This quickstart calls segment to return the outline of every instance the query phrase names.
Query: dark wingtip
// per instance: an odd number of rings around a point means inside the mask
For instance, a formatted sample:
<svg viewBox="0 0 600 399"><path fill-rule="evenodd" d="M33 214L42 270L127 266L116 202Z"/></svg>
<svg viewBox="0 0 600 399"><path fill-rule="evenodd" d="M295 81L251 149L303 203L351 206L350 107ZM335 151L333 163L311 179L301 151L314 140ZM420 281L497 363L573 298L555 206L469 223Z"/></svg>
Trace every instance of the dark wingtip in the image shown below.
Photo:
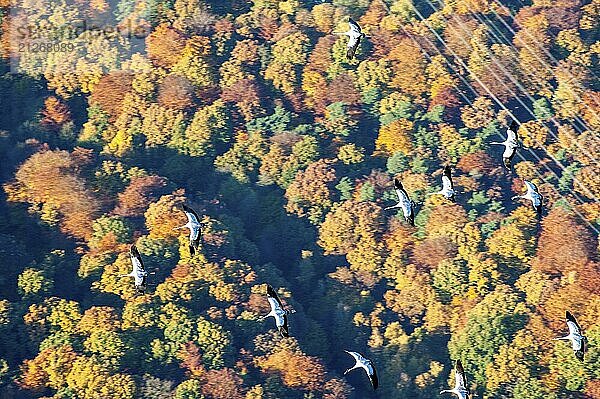
<svg viewBox="0 0 600 399"><path fill-rule="evenodd" d="M403 186L401 182L396 177L394 180L394 185L396 189L398 189L402 190L403 188Z"/></svg>
<svg viewBox="0 0 600 399"><path fill-rule="evenodd" d="M269 284L267 284L267 295L272 296L270 297L275 297L276 295L276 293L273 287Z"/></svg>
<svg viewBox="0 0 600 399"><path fill-rule="evenodd" d="M541 205L535 208L537 215L538 219L541 219L543 212L543 208Z"/></svg>
<svg viewBox="0 0 600 399"><path fill-rule="evenodd" d="M512 121L509 128L513 131L516 132L518 129L518 123L516 121Z"/></svg>

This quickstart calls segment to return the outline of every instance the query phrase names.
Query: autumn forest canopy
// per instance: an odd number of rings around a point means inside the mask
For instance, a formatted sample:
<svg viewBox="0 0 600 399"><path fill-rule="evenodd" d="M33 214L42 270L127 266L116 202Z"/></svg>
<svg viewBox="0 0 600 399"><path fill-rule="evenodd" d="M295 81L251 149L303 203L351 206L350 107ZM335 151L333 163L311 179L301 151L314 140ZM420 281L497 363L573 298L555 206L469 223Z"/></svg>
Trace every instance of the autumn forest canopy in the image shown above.
<svg viewBox="0 0 600 399"><path fill-rule="evenodd" d="M0 0L0 397L74 399L430 399L454 385L453 362L462 361L472 394L484 399L600 399L600 163L600 0L230 0ZM267 283L295 313L288 315L290 337L281 337L268 313ZM564 312L571 311L587 335L589 349L583 362L576 358L569 342L552 340L569 334ZM380 387L374 392L364 372L343 373L355 362L344 350L361 352L377 366ZM138 293L131 277L130 244L135 244L149 274L145 293ZM516 121L520 143L510 170L503 166L503 148L489 143L504 141L512 121ZM197 210L202 228L198 253L191 255L186 221L183 204ZM396 207L395 178L415 202L414 228ZM351 17L365 33L352 60L346 56L348 37L331 34L347 31ZM36 38L32 34L74 25L76 20L105 30ZM511 198L526 193L525 180L534 183L543 197L541 216L527 200ZM439 196L444 166L451 167L456 201Z"/></svg>

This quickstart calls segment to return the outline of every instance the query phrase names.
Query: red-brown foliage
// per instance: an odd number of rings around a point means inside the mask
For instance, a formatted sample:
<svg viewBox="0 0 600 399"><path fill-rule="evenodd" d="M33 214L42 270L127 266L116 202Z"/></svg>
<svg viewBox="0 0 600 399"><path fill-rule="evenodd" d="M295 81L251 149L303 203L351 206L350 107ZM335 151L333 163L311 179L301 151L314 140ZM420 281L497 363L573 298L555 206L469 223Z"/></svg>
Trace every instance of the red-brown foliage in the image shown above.
<svg viewBox="0 0 600 399"><path fill-rule="evenodd" d="M228 368L217 370L211 370L206 373L206 382L202 387L202 393L212 399L244 399L243 381L234 371Z"/></svg>
<svg viewBox="0 0 600 399"><path fill-rule="evenodd" d="M109 115L111 121L114 121L121 111L121 108L125 94L132 91L133 74L125 71L117 71L110 74L103 76L97 84L89 98L90 104L97 105Z"/></svg>
<svg viewBox="0 0 600 399"><path fill-rule="evenodd" d="M160 189L166 186L166 179L153 175L151 176L133 177L127 188L121 193L118 196L119 203L114 213L121 216L142 216L150 203L157 200L160 195Z"/></svg>
<svg viewBox="0 0 600 399"><path fill-rule="evenodd" d="M472 172L479 174L487 174L492 171L496 167L493 160L487 153L482 151L466 154L462 156L457 164L457 168L464 173L468 174Z"/></svg>
<svg viewBox="0 0 600 399"><path fill-rule="evenodd" d="M585 266L588 261L592 258L594 245L591 234L571 213L560 207L556 207L550 211L548 215L543 219L542 226L542 232L539 239L536 258L532 262L532 268L551 274L560 274L564 275L570 271L577 270Z"/></svg>
<svg viewBox="0 0 600 399"><path fill-rule="evenodd" d="M177 75L168 75L161 83L158 90L158 95L157 99L159 104L164 107L167 108L179 110L186 110L194 105L194 88L191 82L185 77Z"/></svg>
<svg viewBox="0 0 600 399"><path fill-rule="evenodd" d="M413 252L413 259L419 264L431 268L435 268L442 260L454 258L457 252L457 247L451 240L443 236L441 237L429 238L422 241L417 244Z"/></svg>
<svg viewBox="0 0 600 399"><path fill-rule="evenodd" d="M353 79L346 72L335 77L328 86L327 91L327 95L329 104L337 102L345 102L346 104L355 105L361 103L361 98L360 94L356 88Z"/></svg>

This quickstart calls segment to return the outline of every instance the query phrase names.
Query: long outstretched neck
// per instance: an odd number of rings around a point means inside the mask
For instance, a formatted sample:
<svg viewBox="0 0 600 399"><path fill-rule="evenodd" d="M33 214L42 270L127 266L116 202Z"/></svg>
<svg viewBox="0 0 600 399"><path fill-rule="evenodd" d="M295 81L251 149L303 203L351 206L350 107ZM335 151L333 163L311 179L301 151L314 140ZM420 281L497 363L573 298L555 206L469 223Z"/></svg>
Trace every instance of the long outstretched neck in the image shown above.
<svg viewBox="0 0 600 399"><path fill-rule="evenodd" d="M268 319L267 318L272 316L274 317L275 315L273 311L272 311L267 314L268 315L263 316L262 320Z"/></svg>
<svg viewBox="0 0 600 399"><path fill-rule="evenodd" d="M570 334L567 336L555 338L553 339L556 340L569 340L571 339L571 335Z"/></svg>
<svg viewBox="0 0 600 399"><path fill-rule="evenodd" d="M345 375L355 369L359 367L360 366L356 365L351 368L347 369L344 373L344 375Z"/></svg>
<svg viewBox="0 0 600 399"><path fill-rule="evenodd" d="M174 230L177 230L185 228L189 228L190 227L189 225L189 221L188 223L184 225L179 227L175 227Z"/></svg>

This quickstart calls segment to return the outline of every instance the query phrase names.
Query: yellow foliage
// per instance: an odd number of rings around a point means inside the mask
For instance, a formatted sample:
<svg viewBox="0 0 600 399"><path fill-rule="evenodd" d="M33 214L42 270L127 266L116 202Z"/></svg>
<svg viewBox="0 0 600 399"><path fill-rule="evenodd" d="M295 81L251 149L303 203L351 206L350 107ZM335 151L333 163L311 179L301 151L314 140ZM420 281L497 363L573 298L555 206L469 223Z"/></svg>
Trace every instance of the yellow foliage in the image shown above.
<svg viewBox="0 0 600 399"><path fill-rule="evenodd" d="M391 155L399 151L403 152L405 154L409 153L412 149L412 140L410 134L414 127L413 122L407 119L403 119L401 118L381 127L375 144L377 150L385 153Z"/></svg>
<svg viewBox="0 0 600 399"><path fill-rule="evenodd" d="M91 333L93 330L100 329L108 331L117 331L120 327L120 320L114 308L103 306L98 307L94 306L85 311L80 321L78 322L77 329L82 332L87 333Z"/></svg>
<svg viewBox="0 0 600 399"><path fill-rule="evenodd" d="M494 119L495 114L492 105L492 101L486 97L479 97L474 101L472 106L468 105L461 108L461 118L466 127L473 129L477 129L485 127L491 123Z"/></svg>
<svg viewBox="0 0 600 399"><path fill-rule="evenodd" d="M182 191L177 191L172 194L163 196L156 202L149 205L148 209L145 213L146 226L149 231L149 237L161 239L173 239L181 235L180 232L174 230L174 228L184 225L187 220L184 213L180 208L181 204L185 202L185 198Z"/></svg>
<svg viewBox="0 0 600 399"><path fill-rule="evenodd" d="M549 129L542 123L538 121L533 120L524 123L520 126L518 131L519 137L525 147L538 148L544 148L547 137L549 133Z"/></svg>
<svg viewBox="0 0 600 399"><path fill-rule="evenodd" d="M527 263L532 257L535 246L535 236L532 230L532 226L535 226L536 220L535 211L529 207L522 206L513 211L507 219L505 224L497 230L486 240L486 244L490 253L500 255L506 257L516 257L524 263Z"/></svg>

